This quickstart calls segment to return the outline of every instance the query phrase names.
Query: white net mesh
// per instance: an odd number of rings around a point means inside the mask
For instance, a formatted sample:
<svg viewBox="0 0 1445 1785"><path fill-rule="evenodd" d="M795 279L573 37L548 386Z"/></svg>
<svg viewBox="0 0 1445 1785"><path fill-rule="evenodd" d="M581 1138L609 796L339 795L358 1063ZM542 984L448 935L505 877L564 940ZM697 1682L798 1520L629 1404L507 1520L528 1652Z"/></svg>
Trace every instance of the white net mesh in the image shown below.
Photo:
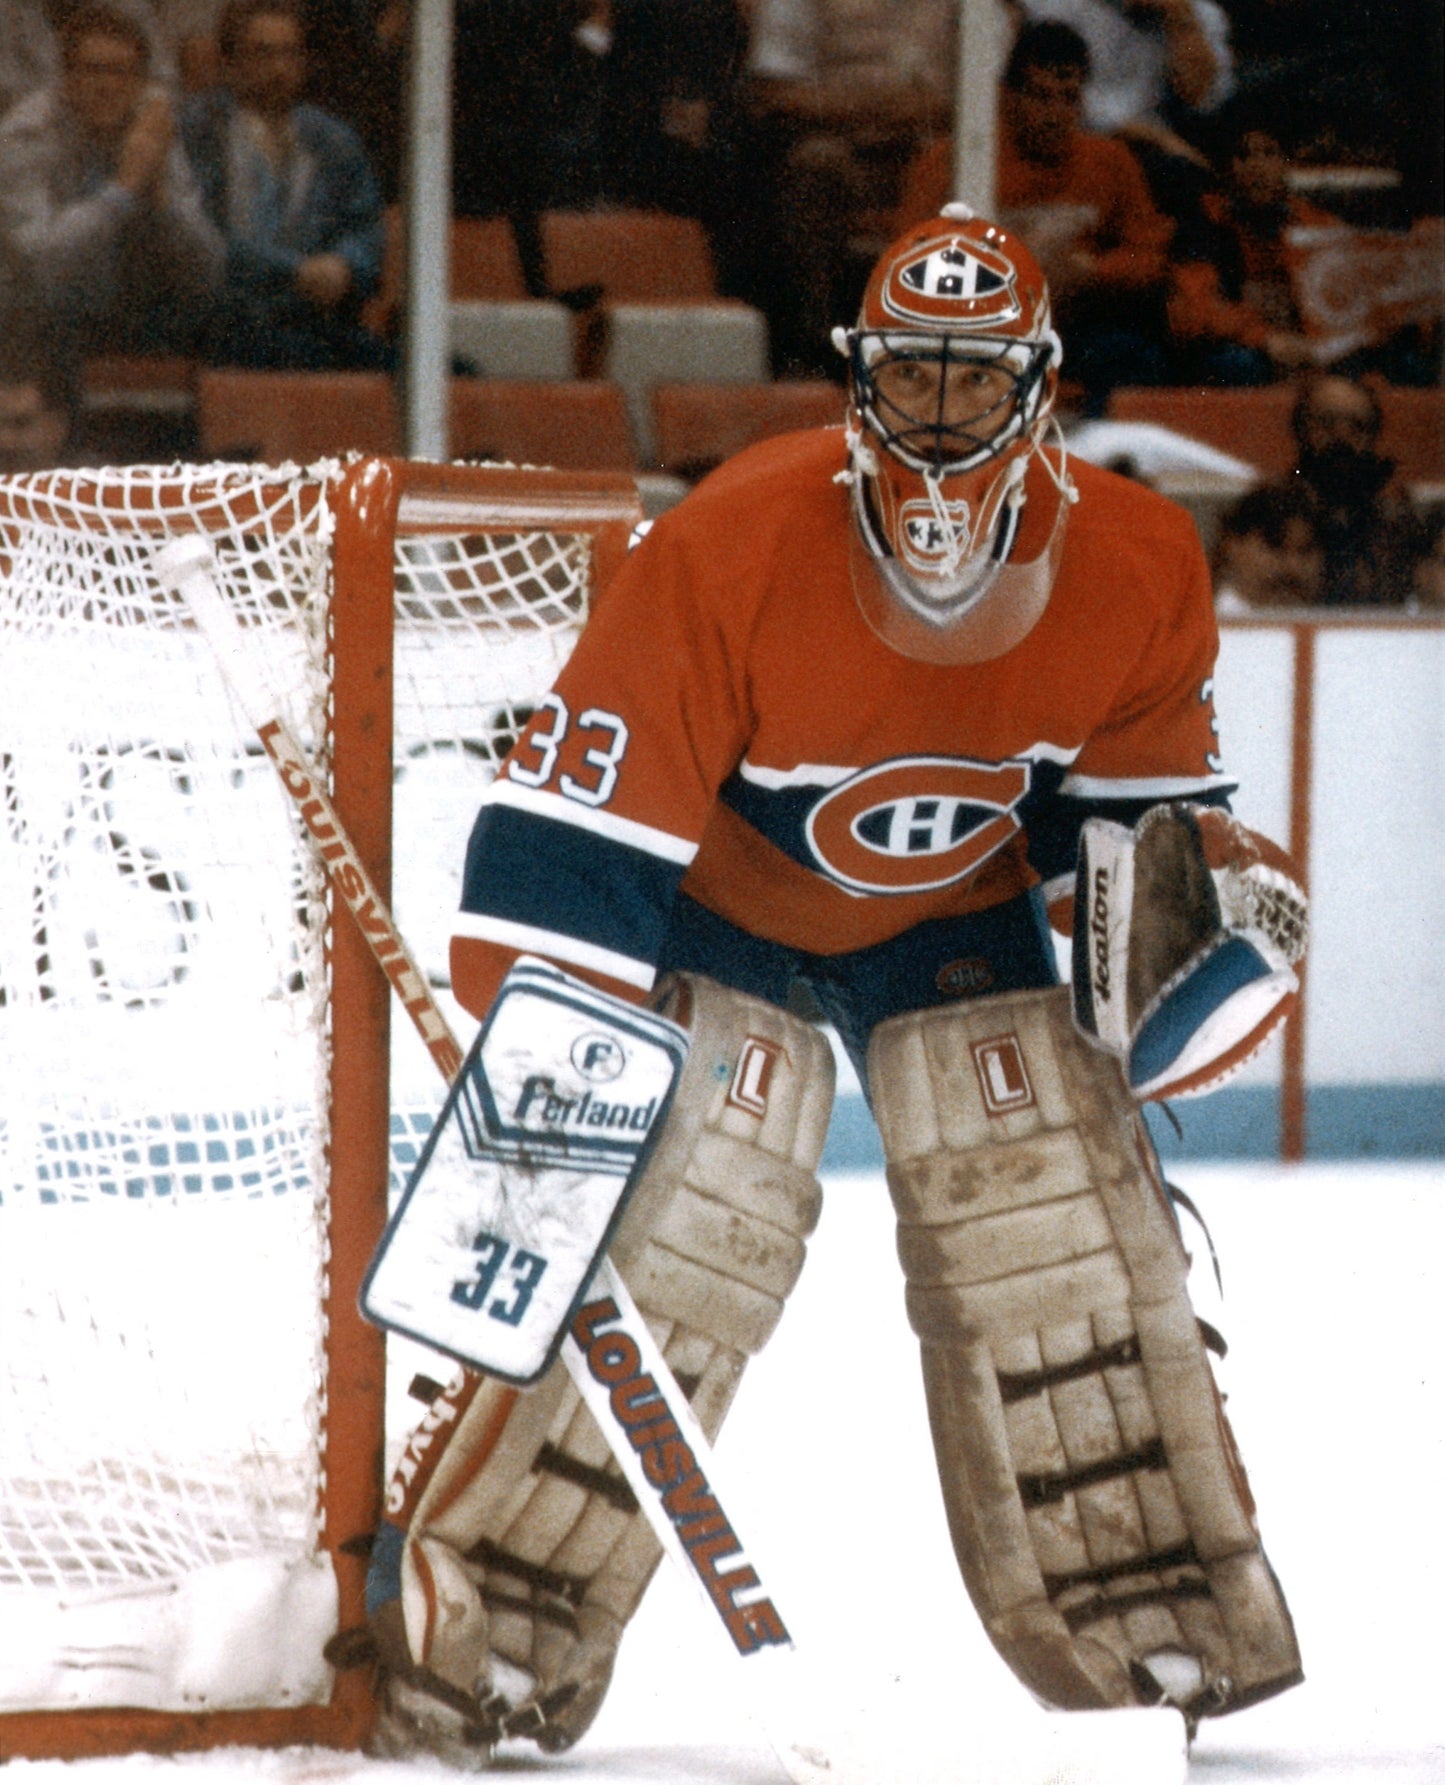
<svg viewBox="0 0 1445 1785"><path fill-rule="evenodd" d="M260 1557L313 1558L322 1502L327 1184L327 889L265 755L232 703L205 643L150 573L151 552L169 535L206 531L224 590L298 737L323 768L329 761L328 627L335 468L210 467L49 474L0 484L0 1068L7 1091L0 1105L0 1624L24 1636L0 1645L0 1710L41 1701L155 1703L172 1687L140 1685L133 1696L93 1698L72 1679L35 1685L36 1608L173 1581ZM401 926L445 999L445 946L475 801L522 719L563 663L585 613L589 557L586 531L496 530L475 518L468 526L404 526L392 542L396 574L395 901ZM395 1173L405 1175L442 1096L433 1065L404 1021L394 1023L392 1130ZM324 1689L324 1682L283 1685L281 1698Z"/></svg>

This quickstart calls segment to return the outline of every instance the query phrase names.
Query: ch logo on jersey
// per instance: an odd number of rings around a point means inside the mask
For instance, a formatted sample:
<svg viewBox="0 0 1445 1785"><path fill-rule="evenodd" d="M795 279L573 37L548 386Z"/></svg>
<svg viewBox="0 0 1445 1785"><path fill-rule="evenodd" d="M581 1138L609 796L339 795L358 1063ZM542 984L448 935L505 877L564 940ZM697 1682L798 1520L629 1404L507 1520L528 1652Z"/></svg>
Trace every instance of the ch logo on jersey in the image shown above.
<svg viewBox="0 0 1445 1785"><path fill-rule="evenodd" d="M966 321L983 328L1014 320L1021 312L1013 267L1005 257L980 244L968 243L957 237L945 245L927 248L891 268L882 286L881 301L886 311L906 322Z"/></svg>
<svg viewBox="0 0 1445 1785"><path fill-rule="evenodd" d="M931 891L965 879L1021 829L1014 809L1029 787L1029 764L1022 762L989 763L946 757L899 758L860 772L826 793L813 807L806 824L807 842L823 872L841 885L866 894L904 894Z"/></svg>
<svg viewBox="0 0 1445 1785"><path fill-rule="evenodd" d="M1032 1106L1035 1099L1018 1038L1010 1033L974 1043L971 1050L985 1108L991 1116L1006 1114Z"/></svg>

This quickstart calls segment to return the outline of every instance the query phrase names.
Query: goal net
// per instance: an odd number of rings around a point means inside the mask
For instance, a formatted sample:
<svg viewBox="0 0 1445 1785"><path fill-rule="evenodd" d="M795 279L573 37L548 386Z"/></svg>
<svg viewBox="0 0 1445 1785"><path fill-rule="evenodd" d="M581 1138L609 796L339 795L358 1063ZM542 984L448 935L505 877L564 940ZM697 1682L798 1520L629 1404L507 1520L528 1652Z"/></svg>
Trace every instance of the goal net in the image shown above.
<svg viewBox="0 0 1445 1785"><path fill-rule="evenodd" d="M157 585L151 558L165 540L201 530L210 539L225 596L380 885L395 862L393 897L401 927L445 1000L447 937L476 796L561 663L640 512L627 478L364 460L310 469L209 466L50 473L0 483L0 1367L0 1757L152 1745L357 1739L368 1713L361 1676L334 1677L320 1656L327 1636L361 1617L362 1540L377 1518L383 1447L382 1341L355 1314L356 1288L385 1215L388 1177L403 1177L440 1102L434 1067L406 1022L388 1035L388 986L339 909L299 821L184 609Z"/></svg>

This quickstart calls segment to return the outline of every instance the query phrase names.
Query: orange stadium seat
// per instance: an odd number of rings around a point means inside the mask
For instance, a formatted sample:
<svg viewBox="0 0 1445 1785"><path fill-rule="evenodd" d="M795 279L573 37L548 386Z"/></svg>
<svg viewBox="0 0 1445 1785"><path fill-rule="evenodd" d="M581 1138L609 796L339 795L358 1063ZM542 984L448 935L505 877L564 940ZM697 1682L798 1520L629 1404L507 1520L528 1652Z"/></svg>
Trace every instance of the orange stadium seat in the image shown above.
<svg viewBox="0 0 1445 1785"><path fill-rule="evenodd" d="M599 286L603 302L707 300L717 297L716 274L705 232L698 220L644 209L603 212L554 210L542 214L541 229L548 283L551 290L570 290L588 286Z"/></svg>
<svg viewBox="0 0 1445 1785"><path fill-rule="evenodd" d="M576 361L574 318L561 303L529 295L513 227L508 218L459 217L452 221L450 244L451 270L450 347L464 364L457 368L492 377L518 379L571 379Z"/></svg>
<svg viewBox="0 0 1445 1785"><path fill-rule="evenodd" d="M450 294L448 325L450 350L460 363L458 368L489 376L517 378L571 378L576 360L574 319L561 303L529 296L512 224L508 218L453 217L449 230ZM386 212L386 244L380 286L363 310L363 321L379 334L390 335L399 328L403 314L406 276L404 215L394 204Z"/></svg>
<svg viewBox="0 0 1445 1785"><path fill-rule="evenodd" d="M1287 473L1296 459L1290 417L1296 394L1293 385L1283 383L1251 388L1127 387L1113 391L1106 410L1110 419L1161 425L1250 462L1267 478ZM1392 387L1378 387L1384 416L1380 450L1397 461L1403 476L1409 481L1434 481L1445 478L1445 391Z"/></svg>
<svg viewBox="0 0 1445 1785"><path fill-rule="evenodd" d="M283 372L222 369L202 372L198 386L198 427L202 452L210 458L237 457L271 463L292 461L303 464L352 451L397 455L402 449L402 428L395 390L388 374L368 372Z"/></svg>
<svg viewBox="0 0 1445 1785"><path fill-rule="evenodd" d="M596 380L527 380L454 378L451 385L450 444L453 457L502 461L575 470L634 470L638 462L621 391L613 384Z"/></svg>
<svg viewBox="0 0 1445 1785"><path fill-rule="evenodd" d="M455 217L449 225L450 289L451 298L486 300L519 300L529 297L511 221L504 217L487 218ZM405 219L401 206L392 204L384 212L385 235L381 276L377 292L369 299L365 314L370 327L382 326L398 313L404 293L406 256Z"/></svg>
<svg viewBox="0 0 1445 1785"><path fill-rule="evenodd" d="M509 218L456 217L450 225L450 288L453 299L498 300L523 300L529 296L513 228Z"/></svg>
<svg viewBox="0 0 1445 1785"><path fill-rule="evenodd" d="M791 430L835 424L843 420L844 396L838 387L824 380L782 380L758 383L681 383L657 385L651 395L659 468L686 477L696 477L756 441Z"/></svg>
<svg viewBox="0 0 1445 1785"><path fill-rule="evenodd" d="M599 295L596 315L601 326L580 338L578 368L585 375L598 375L622 388L641 464L659 464L650 397L658 383L701 381L747 383L768 376L767 320L756 307L718 294L715 269L706 233L698 220L644 209L600 212L554 210L542 214L541 229L548 283L553 290L595 289Z"/></svg>
<svg viewBox="0 0 1445 1785"><path fill-rule="evenodd" d="M97 356L84 360L79 383L79 412L73 445L88 463L130 463L193 456L198 361L183 356L138 354Z"/></svg>
<svg viewBox="0 0 1445 1785"><path fill-rule="evenodd" d="M84 363L82 377L83 397L89 402L137 400L163 406L191 400L194 395L199 366L197 361L183 356L146 355L108 355L89 358Z"/></svg>

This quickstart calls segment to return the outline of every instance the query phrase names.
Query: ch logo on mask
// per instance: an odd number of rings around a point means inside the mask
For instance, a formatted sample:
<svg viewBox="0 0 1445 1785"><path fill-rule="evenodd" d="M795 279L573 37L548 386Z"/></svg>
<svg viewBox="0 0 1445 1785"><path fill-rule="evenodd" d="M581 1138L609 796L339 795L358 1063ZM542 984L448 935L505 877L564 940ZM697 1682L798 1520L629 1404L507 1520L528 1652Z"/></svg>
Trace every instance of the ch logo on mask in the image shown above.
<svg viewBox="0 0 1445 1785"><path fill-rule="evenodd" d="M1021 830L1015 809L1029 787L1030 769L1026 762L985 763L961 758L911 757L892 760L856 774L825 794L814 806L805 825L808 844L822 872L850 890L874 894L907 894L936 890L966 878Z"/></svg>
<svg viewBox="0 0 1445 1785"><path fill-rule="evenodd" d="M955 239L941 245L935 242L895 264L886 276L880 296L886 312L905 322L966 322L975 327L988 327L1015 319L1022 313L1013 264L1004 256L980 245Z"/></svg>
<svg viewBox="0 0 1445 1785"><path fill-rule="evenodd" d="M971 543L971 509L967 501L945 502L943 506L948 525L930 503L917 497L904 502L899 511L898 532L901 552L909 566L926 574L951 573Z"/></svg>

